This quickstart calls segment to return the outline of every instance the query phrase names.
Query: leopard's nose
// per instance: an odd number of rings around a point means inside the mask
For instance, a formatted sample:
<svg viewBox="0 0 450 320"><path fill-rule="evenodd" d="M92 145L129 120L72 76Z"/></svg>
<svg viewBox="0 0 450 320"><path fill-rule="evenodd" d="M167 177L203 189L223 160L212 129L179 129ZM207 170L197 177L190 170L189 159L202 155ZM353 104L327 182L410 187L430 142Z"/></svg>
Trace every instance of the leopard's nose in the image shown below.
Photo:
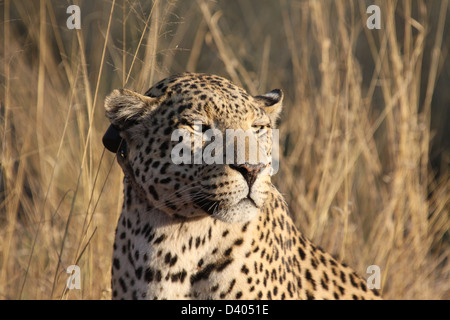
<svg viewBox="0 0 450 320"><path fill-rule="evenodd" d="M258 174L264 166L263 164L255 164L257 165L245 163L243 164L236 165L232 164L228 165L233 169L238 171L242 174L248 185L249 189L251 188L256 179Z"/></svg>

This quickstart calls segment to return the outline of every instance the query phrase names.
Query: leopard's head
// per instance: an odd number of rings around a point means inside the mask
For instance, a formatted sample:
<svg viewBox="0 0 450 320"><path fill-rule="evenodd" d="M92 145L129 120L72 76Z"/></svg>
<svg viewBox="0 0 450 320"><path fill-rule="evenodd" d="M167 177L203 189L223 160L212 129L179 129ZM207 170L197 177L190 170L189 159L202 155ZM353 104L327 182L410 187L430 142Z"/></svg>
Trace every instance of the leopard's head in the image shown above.
<svg viewBox="0 0 450 320"><path fill-rule="evenodd" d="M260 96L251 96L242 89L221 77L203 74L186 73L170 77L157 83L143 95L126 89L114 90L105 100L106 115L112 124L104 138L105 145L110 151L118 152L119 163L140 189L150 207L158 209L174 217L195 217L208 215L230 223L248 221L255 217L264 205L272 186L270 181L272 158L272 143L273 129L282 107L283 94L279 89Z"/></svg>

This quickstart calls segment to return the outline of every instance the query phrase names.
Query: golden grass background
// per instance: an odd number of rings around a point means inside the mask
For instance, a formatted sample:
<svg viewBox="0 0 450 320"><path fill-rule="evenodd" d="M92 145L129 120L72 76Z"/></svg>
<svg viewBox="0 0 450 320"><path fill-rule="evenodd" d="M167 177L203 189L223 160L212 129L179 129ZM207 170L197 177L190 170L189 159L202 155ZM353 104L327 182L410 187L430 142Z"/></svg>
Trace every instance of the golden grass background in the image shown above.
<svg viewBox="0 0 450 320"><path fill-rule="evenodd" d="M364 276L369 265L381 267L383 296L388 299L450 299L449 256L449 88L450 82L448 1L289 1L160 1L102 0L98 1L2 0L1 8L0 175L0 299L110 299L110 270L113 238L122 198L122 175L112 154L104 151L101 138L108 125L103 108L104 97L114 88L127 87L142 93L155 82L173 73L187 71L214 73L230 79L253 94L260 94L281 87L287 96L280 124L281 169L273 180L286 198L297 226L314 241L348 263ZM81 290L65 290L68 266L75 264L81 267ZM372 3L381 7L381 30L366 29L367 8ZM81 30L68 30L66 9L72 3L81 7Z"/></svg>

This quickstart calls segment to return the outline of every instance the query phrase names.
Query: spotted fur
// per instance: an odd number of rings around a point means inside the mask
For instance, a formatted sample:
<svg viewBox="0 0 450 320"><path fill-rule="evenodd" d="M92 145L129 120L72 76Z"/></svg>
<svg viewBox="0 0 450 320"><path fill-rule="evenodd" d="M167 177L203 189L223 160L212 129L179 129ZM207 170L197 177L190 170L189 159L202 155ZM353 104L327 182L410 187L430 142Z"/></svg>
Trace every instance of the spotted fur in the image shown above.
<svg viewBox="0 0 450 320"><path fill-rule="evenodd" d="M281 110L283 95L279 89L265 95L253 97L224 78L212 75L186 73L170 77L156 84L143 95L124 89L114 91L105 101L106 114L112 125L124 140L127 149L118 152L118 159L126 175L124 182L124 206L117 226L112 265L112 295L114 299L377 299L378 292L367 288L365 281L350 268L342 264L304 237L294 225L284 199L270 181L269 166L250 167L225 164L174 164L171 158L171 151L178 141L171 141L171 134L175 129L184 128L195 134L192 123L199 120L208 127L223 131L228 128L252 129L257 136L261 127L271 131Z"/></svg>

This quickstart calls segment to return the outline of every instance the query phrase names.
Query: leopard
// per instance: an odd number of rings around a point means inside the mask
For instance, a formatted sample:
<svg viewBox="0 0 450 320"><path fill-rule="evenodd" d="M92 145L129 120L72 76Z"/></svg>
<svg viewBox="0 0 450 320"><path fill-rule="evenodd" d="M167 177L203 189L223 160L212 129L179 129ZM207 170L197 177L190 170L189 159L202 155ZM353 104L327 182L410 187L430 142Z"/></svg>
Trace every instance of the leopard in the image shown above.
<svg viewBox="0 0 450 320"><path fill-rule="evenodd" d="M347 300L381 299L380 291L369 288L367 282L351 268L309 240L295 224L285 199L272 182L274 158L269 156L270 161L249 160L250 148L244 148L244 161L237 161L236 156L230 156L230 161L206 162L205 158L195 161L195 151L204 151L214 140L202 139L196 146L188 137L203 137L208 129L223 133L227 130L243 130L249 138L272 137L282 110L284 93L279 88L262 95L253 96L231 81L217 75L186 72L170 76L158 82L143 94L127 89L115 89L105 99L105 109L110 125L103 137L103 143L107 150L113 152L123 172L123 207L117 223L111 265L111 299L168 300L312 300L316 299ZM175 149L186 139L183 151L192 151L183 162L177 161ZM235 148L227 149L223 146L216 151L219 159ZM263 150L270 156L274 142L270 141L271 145ZM182 130L188 135L174 137L174 133ZM202 123L201 130L196 123Z"/></svg>

